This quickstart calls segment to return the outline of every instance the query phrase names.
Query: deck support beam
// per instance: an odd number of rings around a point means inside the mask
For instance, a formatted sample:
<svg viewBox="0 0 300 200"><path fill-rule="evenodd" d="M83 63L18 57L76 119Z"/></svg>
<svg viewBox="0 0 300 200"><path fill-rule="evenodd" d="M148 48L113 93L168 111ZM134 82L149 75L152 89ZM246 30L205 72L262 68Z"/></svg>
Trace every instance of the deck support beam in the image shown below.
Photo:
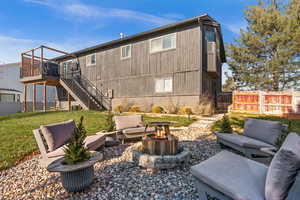
<svg viewBox="0 0 300 200"><path fill-rule="evenodd" d="M28 111L27 110L27 86L28 85L24 84L24 112Z"/></svg>
<svg viewBox="0 0 300 200"><path fill-rule="evenodd" d="M32 108L34 112L36 109L36 84L33 84L33 99L32 97L33 103Z"/></svg>
<svg viewBox="0 0 300 200"><path fill-rule="evenodd" d="M45 81L44 83L44 108L43 108L45 112L47 109L47 85Z"/></svg>
<svg viewBox="0 0 300 200"><path fill-rule="evenodd" d="M71 111L71 96L69 92L68 93L68 110Z"/></svg>

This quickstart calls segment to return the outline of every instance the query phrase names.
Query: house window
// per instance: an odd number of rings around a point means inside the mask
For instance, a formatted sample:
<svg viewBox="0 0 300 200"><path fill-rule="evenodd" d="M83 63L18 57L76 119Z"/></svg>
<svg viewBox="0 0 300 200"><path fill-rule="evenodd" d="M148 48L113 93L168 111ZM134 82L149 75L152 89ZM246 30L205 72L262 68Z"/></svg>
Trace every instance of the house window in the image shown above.
<svg viewBox="0 0 300 200"><path fill-rule="evenodd" d="M96 63L96 54L90 54L92 55L87 55L86 58L86 65L89 66L97 64Z"/></svg>
<svg viewBox="0 0 300 200"><path fill-rule="evenodd" d="M0 94L0 102L15 102L15 95L13 94Z"/></svg>
<svg viewBox="0 0 300 200"><path fill-rule="evenodd" d="M168 92L172 92L173 90L173 85L172 83L173 81L171 77L166 78L156 79L155 86L155 92L159 93Z"/></svg>
<svg viewBox="0 0 300 200"><path fill-rule="evenodd" d="M121 47L121 59L130 58L131 56L131 45L129 45Z"/></svg>
<svg viewBox="0 0 300 200"><path fill-rule="evenodd" d="M216 40L216 36L214 28L210 27L206 27L205 36L205 40L209 42L215 42Z"/></svg>
<svg viewBox="0 0 300 200"><path fill-rule="evenodd" d="M152 53L167 50L176 48L176 33L167 35L157 38L150 40L150 52Z"/></svg>

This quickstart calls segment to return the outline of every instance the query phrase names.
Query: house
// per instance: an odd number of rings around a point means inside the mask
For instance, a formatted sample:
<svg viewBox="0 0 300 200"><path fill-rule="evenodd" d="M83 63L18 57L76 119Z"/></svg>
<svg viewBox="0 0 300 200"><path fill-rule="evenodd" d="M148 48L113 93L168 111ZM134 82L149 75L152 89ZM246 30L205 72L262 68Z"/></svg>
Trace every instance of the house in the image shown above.
<svg viewBox="0 0 300 200"><path fill-rule="evenodd" d="M23 52L22 59L21 81L25 84L37 82L45 85L49 84L57 87L58 99L62 102L68 102L69 108L73 102L77 102L84 109L109 109L119 104L134 104L139 105L146 109L153 105L167 106L171 104L181 106L197 106L204 97L216 106L216 96L221 90L222 63L226 62L225 53L220 24L206 14L199 16L126 37L115 40L71 53L71 54L43 46ZM44 60L43 54L37 57L35 51L42 51L46 49L65 54L54 59Z"/></svg>
<svg viewBox="0 0 300 200"><path fill-rule="evenodd" d="M7 64L1 64L0 67L0 115L8 114L18 112L20 112L22 107L21 105L23 101L24 97L23 88L24 88L23 84L19 81L20 77L20 69L21 63L9 63ZM49 105L55 105L56 97L56 88L48 88L47 101ZM37 88L36 94L37 98L36 100L38 104L42 107L43 96L41 92L41 88ZM29 110L33 109L32 108L31 104L32 100L33 92L30 88L27 93L28 109Z"/></svg>

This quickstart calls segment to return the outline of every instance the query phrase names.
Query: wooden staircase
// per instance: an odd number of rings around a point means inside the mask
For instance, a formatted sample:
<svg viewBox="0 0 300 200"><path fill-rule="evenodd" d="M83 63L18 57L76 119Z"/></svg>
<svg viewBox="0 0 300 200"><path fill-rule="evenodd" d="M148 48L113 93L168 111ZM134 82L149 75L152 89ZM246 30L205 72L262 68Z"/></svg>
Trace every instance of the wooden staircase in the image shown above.
<svg viewBox="0 0 300 200"><path fill-rule="evenodd" d="M101 103L96 100L86 89L81 86L79 82L75 79L60 78L60 83L71 95L82 107L85 110L101 110L105 109L101 104Z"/></svg>

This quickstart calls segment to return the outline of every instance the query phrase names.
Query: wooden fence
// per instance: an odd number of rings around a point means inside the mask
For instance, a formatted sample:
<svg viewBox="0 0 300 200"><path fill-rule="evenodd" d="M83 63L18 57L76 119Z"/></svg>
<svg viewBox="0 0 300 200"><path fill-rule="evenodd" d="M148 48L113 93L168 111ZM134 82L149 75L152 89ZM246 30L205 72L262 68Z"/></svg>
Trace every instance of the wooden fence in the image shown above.
<svg viewBox="0 0 300 200"><path fill-rule="evenodd" d="M224 113L228 112L228 108L232 103L232 92L222 92L217 95L217 108L218 112L222 112L220 113L226 112Z"/></svg>
<svg viewBox="0 0 300 200"><path fill-rule="evenodd" d="M300 118L300 91L273 92L251 91L234 91L232 97L232 102L231 111L236 112L240 112L260 114L284 115L288 115L290 116L294 115Z"/></svg>

